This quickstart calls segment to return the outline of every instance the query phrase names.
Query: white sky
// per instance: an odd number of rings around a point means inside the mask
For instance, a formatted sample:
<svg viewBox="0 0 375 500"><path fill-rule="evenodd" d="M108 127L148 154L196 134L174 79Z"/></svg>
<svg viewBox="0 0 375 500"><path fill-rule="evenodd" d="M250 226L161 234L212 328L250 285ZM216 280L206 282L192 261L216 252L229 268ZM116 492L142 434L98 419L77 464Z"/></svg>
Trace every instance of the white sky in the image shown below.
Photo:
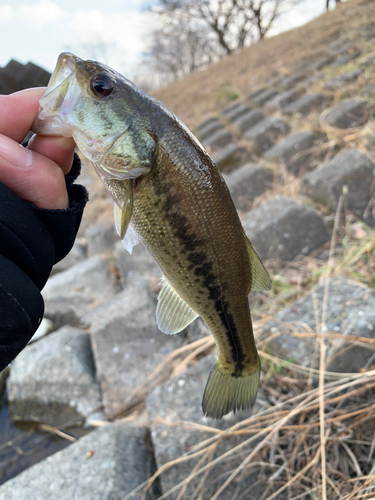
<svg viewBox="0 0 375 500"><path fill-rule="evenodd" d="M84 58L98 59L110 65L131 79L136 72L143 53L147 48L148 39L147 35L155 21L154 15L144 8L154 0L4 0L0 0L0 66L5 66L12 57L23 63L31 61L52 72L59 53L68 50ZM305 0L302 4L278 20L273 30L274 33L300 25L324 12L325 0ZM110 55L98 46L94 54L88 54L83 44L105 42L110 49Z"/></svg>

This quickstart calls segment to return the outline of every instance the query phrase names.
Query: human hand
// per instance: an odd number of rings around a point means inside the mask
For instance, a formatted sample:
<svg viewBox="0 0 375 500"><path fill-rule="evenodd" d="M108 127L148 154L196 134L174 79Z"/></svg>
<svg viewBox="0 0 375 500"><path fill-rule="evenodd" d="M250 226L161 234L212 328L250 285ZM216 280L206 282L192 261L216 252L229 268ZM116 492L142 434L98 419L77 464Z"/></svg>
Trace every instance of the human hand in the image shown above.
<svg viewBox="0 0 375 500"><path fill-rule="evenodd" d="M23 200L33 203L37 207L47 209L61 209L68 208L69 204L68 195L66 189L64 175L68 173L72 164L75 144L72 138L33 135L26 149L18 144L26 137L37 114L39 106L38 102L44 93L45 88L32 88L9 95L0 95L0 181Z"/></svg>

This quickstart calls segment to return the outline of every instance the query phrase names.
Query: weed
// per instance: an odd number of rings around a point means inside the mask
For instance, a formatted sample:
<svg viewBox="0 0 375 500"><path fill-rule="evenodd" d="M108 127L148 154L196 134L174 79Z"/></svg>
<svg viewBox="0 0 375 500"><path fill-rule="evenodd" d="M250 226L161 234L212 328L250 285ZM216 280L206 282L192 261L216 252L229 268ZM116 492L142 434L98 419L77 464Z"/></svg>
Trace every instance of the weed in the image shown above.
<svg viewBox="0 0 375 500"><path fill-rule="evenodd" d="M240 97L239 93L235 90L231 88L224 88L219 91L219 92L215 100L215 105L219 107L222 107L231 102L234 101Z"/></svg>

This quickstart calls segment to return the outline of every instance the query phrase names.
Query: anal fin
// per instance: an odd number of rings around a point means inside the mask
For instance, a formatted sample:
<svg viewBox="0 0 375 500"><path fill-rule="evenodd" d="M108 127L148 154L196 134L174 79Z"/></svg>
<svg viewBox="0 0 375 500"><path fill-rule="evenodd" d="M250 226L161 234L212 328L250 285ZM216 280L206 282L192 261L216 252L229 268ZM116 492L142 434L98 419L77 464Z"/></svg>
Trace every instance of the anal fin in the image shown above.
<svg viewBox="0 0 375 500"><path fill-rule="evenodd" d="M160 330L167 334L175 334L187 327L198 315L190 307L177 293L163 277L161 281L162 287L158 297L158 302L156 311L157 323Z"/></svg>

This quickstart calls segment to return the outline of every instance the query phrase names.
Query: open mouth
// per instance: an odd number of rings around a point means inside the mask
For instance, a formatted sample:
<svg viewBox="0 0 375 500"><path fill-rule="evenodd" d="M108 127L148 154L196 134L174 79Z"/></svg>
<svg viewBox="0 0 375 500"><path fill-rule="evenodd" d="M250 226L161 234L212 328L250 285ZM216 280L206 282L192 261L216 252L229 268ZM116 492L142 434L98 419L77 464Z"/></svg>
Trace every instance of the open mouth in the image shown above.
<svg viewBox="0 0 375 500"><path fill-rule="evenodd" d="M68 53L62 53L59 57L55 68L50 80L45 94L42 99L43 99L52 92L58 87L75 72L75 55Z"/></svg>
<svg viewBox="0 0 375 500"><path fill-rule="evenodd" d="M76 62L78 58L72 54L68 53L62 53L59 57L54 71L52 75L45 93L39 102L40 104L39 111L32 127L33 132L46 135L60 135L71 136L71 132L67 129L67 113L72 110L78 99L80 92L75 75Z"/></svg>

